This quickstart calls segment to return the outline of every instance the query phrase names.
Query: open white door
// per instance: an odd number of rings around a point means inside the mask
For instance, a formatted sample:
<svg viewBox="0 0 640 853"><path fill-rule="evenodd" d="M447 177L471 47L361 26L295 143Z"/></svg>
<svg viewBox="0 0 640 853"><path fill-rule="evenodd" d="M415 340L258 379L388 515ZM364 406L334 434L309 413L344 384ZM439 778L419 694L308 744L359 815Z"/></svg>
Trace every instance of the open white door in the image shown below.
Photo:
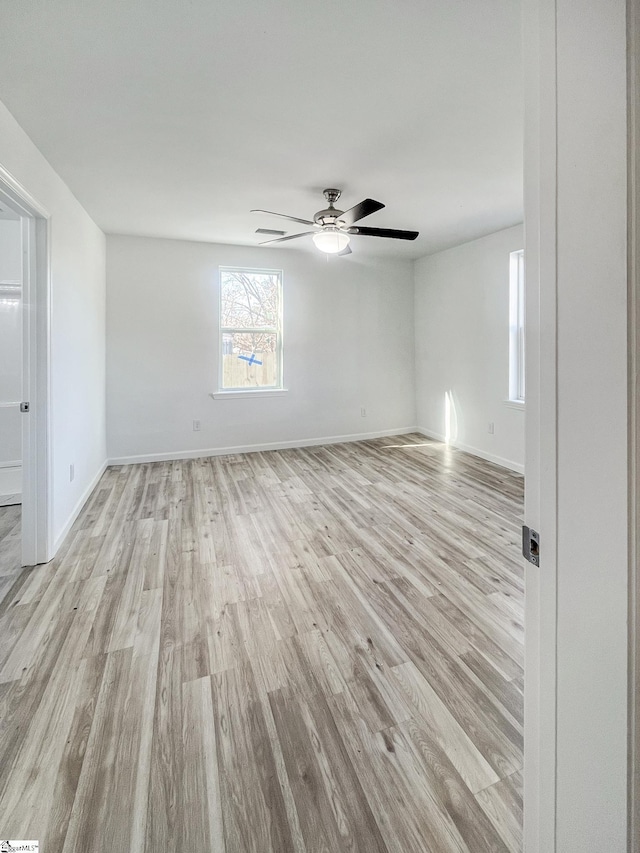
<svg viewBox="0 0 640 853"><path fill-rule="evenodd" d="M527 853L624 853L627 849L627 617L628 593L627 300L627 0L525 0L525 57L526 79L525 214L527 297L527 374L525 523L540 532L540 567L526 566L525 759L525 849Z"/></svg>

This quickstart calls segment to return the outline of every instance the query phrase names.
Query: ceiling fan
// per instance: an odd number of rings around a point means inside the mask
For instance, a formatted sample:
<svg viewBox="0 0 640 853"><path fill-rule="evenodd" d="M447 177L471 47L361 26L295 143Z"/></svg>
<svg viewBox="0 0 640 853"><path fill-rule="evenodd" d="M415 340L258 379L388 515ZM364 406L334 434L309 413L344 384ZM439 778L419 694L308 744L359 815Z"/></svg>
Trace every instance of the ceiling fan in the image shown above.
<svg viewBox="0 0 640 853"><path fill-rule="evenodd" d="M264 241L259 245L265 245L283 242L311 235L317 248L326 253L346 255L352 253L349 246L351 235L371 236L405 240L415 240L420 232L394 229L361 227L353 224L386 206L382 203L368 198L346 211L339 210L334 205L341 195L341 190L329 188L322 192L328 203L328 207L314 214L313 221L260 209L250 211L282 217L301 224L312 226L315 230Z"/></svg>

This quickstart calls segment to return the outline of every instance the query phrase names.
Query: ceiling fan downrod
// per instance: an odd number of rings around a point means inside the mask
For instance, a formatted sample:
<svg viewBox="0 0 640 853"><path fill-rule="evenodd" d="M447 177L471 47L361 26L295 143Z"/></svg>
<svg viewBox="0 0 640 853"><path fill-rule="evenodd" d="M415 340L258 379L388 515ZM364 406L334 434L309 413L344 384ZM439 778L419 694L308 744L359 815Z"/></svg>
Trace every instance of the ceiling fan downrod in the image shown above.
<svg viewBox="0 0 640 853"><path fill-rule="evenodd" d="M322 192L328 203L328 208L315 213L313 220L315 224L323 227L328 226L336 226L339 216L344 212L335 208L334 204L341 195L341 190L333 188L327 188Z"/></svg>

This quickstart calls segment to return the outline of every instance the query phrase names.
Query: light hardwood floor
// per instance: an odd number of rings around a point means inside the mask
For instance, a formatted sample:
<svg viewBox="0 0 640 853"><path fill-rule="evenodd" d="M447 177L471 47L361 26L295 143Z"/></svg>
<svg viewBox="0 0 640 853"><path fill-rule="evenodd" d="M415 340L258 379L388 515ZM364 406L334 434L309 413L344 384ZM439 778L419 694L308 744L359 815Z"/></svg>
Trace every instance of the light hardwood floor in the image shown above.
<svg viewBox="0 0 640 853"><path fill-rule="evenodd" d="M359 443L108 469L55 559L47 565L16 571L4 547L16 529L0 514L3 601L0 607L0 834L8 838L39 839L45 853L179 853L283 853L509 851L521 850L523 578L519 549L522 477L415 435Z"/></svg>
<svg viewBox="0 0 640 853"><path fill-rule="evenodd" d="M15 579L16 572L20 566L21 554L21 505L15 505L0 506L0 602L6 591ZM3 639L0 635L0 645Z"/></svg>

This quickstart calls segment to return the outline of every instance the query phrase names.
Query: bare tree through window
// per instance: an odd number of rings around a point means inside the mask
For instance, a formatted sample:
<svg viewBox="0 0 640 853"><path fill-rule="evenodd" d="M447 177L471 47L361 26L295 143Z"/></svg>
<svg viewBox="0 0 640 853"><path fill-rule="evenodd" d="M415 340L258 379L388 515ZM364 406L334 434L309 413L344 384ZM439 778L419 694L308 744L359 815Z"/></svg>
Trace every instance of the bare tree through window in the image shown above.
<svg viewBox="0 0 640 853"><path fill-rule="evenodd" d="M225 390L255 388L281 388L281 331L282 275L280 271L220 268L221 389Z"/></svg>

